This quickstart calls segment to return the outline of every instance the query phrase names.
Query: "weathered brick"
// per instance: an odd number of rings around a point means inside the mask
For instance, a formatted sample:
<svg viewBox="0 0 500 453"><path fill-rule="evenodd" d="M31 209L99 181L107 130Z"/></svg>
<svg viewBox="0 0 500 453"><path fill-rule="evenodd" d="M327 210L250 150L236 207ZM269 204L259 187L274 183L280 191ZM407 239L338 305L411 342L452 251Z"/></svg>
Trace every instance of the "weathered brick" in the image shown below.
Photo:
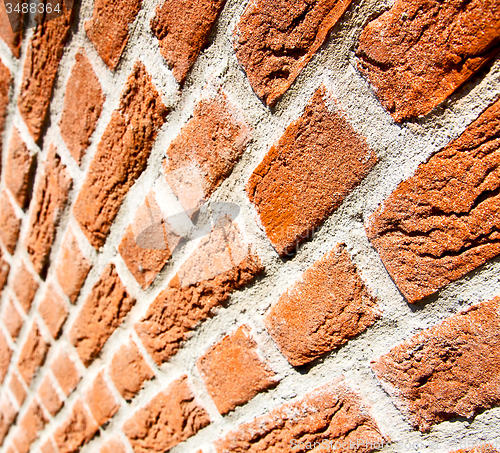
<svg viewBox="0 0 500 453"><path fill-rule="evenodd" d="M180 133L172 142L167 151L167 158L163 163L163 168L167 182L186 210L198 208L215 190L230 173L242 154L252 134L251 129L239 109L230 103L222 92L212 98L202 99L195 108L191 119L182 129Z"/></svg>
<svg viewBox="0 0 500 453"><path fill-rule="evenodd" d="M469 126L461 136L420 166L412 177L401 183L368 220L366 226L367 235L379 253L386 268L400 290L410 303L416 302L429 295L451 282L458 279L500 253L500 137L500 101L497 101Z"/></svg>
<svg viewBox="0 0 500 453"><path fill-rule="evenodd" d="M100 56L109 68L113 70L117 67L121 56L127 44L129 37L129 27L134 21L142 5L142 0L122 0L118 3L114 0L95 0L92 18L85 22L85 28L87 35L95 47Z"/></svg>
<svg viewBox="0 0 500 453"><path fill-rule="evenodd" d="M21 314L16 307L12 300L13 299L8 298L5 302L2 315L3 322L13 340L16 340L23 325L23 318Z"/></svg>
<svg viewBox="0 0 500 453"><path fill-rule="evenodd" d="M470 418L480 411L500 404L500 352L497 346L500 339L500 297L491 301L480 303L405 341L372 363L372 367L386 391L394 397L397 405L407 416L413 425L423 431L428 431L432 425L459 416Z"/></svg>
<svg viewBox="0 0 500 453"><path fill-rule="evenodd" d="M144 381L154 378L154 373L145 361L136 344L132 341L126 345L122 345L112 359L110 370L110 375L117 389L126 400L131 400L142 388Z"/></svg>
<svg viewBox="0 0 500 453"><path fill-rule="evenodd" d="M151 29L153 33L159 40L161 54L165 59L170 67L174 76L179 83L183 83L190 69L203 49L208 43L210 32L225 4L225 0L186 0L181 2L174 0L167 0L157 8L155 16L151 22ZM184 20L179 20L180 16Z"/></svg>
<svg viewBox="0 0 500 453"><path fill-rule="evenodd" d="M293 253L297 246L312 234L335 209L339 207L343 200L361 181L378 160L364 138L356 133L344 115L338 108L326 88L322 86L314 95L305 108L303 115L289 126L276 144L272 146L264 159L256 169L248 181L247 190L250 201L254 203L264 229L273 246L281 256Z"/></svg>
<svg viewBox="0 0 500 453"><path fill-rule="evenodd" d="M251 336L249 327L245 325L239 328L232 334L225 337L219 342L211 347L197 362L197 366L204 381L206 388L220 413L225 414L237 407L251 400L255 395L276 385L275 373L266 365L259 356L257 349L257 344Z"/></svg>
<svg viewBox="0 0 500 453"><path fill-rule="evenodd" d="M107 422L119 410L119 404L117 403L110 390L103 378L103 371L94 380L92 386L86 394L85 398L85 402L89 408L94 418L100 426Z"/></svg>
<svg viewBox="0 0 500 453"><path fill-rule="evenodd" d="M159 128L163 125L168 111L162 103L158 92L154 86L150 77L142 63L137 62L122 93L122 97L119 108L114 112L102 138L74 207L74 215L92 245L97 248L103 245L111 227L113 221L127 192L144 170Z"/></svg>
<svg viewBox="0 0 500 453"><path fill-rule="evenodd" d="M273 106L281 95L287 90L328 37L329 33L349 6L352 0L301 0L297 1L281 0L270 2L263 0L257 0L249 3L234 32L234 45L239 62L243 66L253 90L268 106Z"/></svg>
<svg viewBox="0 0 500 453"><path fill-rule="evenodd" d="M35 401L33 401L27 411L20 423L20 426L25 438L26 444L29 446L37 439L39 431L41 431L45 426L48 420L39 404Z"/></svg>
<svg viewBox="0 0 500 453"><path fill-rule="evenodd" d="M70 229L65 237L62 247L62 250L56 264L56 277L61 287L72 303L75 303L80 291L91 268L91 263L83 254L76 238Z"/></svg>
<svg viewBox="0 0 500 453"><path fill-rule="evenodd" d="M12 283L12 288L20 304L27 314L30 309L32 303L39 286L36 280L29 270L28 270L23 262L21 262L15 272Z"/></svg>
<svg viewBox="0 0 500 453"><path fill-rule="evenodd" d="M233 291L240 289L253 281L256 275L264 270L260 261L241 240L239 231L231 225L216 230L201 240L196 250L181 267L166 289L162 291L149 308L145 316L135 327L138 334L149 353L158 365L169 359L176 353L193 329L204 320L211 316L211 310L225 303Z"/></svg>
<svg viewBox="0 0 500 453"><path fill-rule="evenodd" d="M49 286L44 298L38 307L38 311L44 321L52 336L56 339L60 333L63 325L66 320L68 312L66 305L59 295L58 295L53 287Z"/></svg>
<svg viewBox="0 0 500 453"><path fill-rule="evenodd" d="M361 35L357 54L360 59L360 70L368 77L384 107L389 111L397 122L426 114L448 97L497 55L500 50L500 4L495 0L474 0L464 3L458 0L397 0L391 9L368 24Z"/></svg>
<svg viewBox="0 0 500 453"><path fill-rule="evenodd" d="M3 394L0 400L0 446L2 445L5 438L9 430L16 418L17 412L14 407L9 397L5 394Z"/></svg>
<svg viewBox="0 0 500 453"><path fill-rule="evenodd" d="M7 110L9 103L9 93L12 81L10 72L6 66L0 61L0 134L3 134L7 114ZM2 141L0 136L0 146Z"/></svg>
<svg viewBox="0 0 500 453"><path fill-rule="evenodd" d="M9 367L10 361L12 355L12 351L9 346L2 332L0 330L0 384L2 384Z"/></svg>
<svg viewBox="0 0 500 453"><path fill-rule="evenodd" d="M100 453L126 453L126 451L125 447L121 441L117 439L113 439L104 444L106 445L100 448Z"/></svg>
<svg viewBox="0 0 500 453"><path fill-rule="evenodd" d="M474 447L471 449L462 449L452 452L453 453L499 453L498 449L493 448L493 446L485 444L485 445L478 446Z"/></svg>
<svg viewBox="0 0 500 453"><path fill-rule="evenodd" d="M101 114L104 98L100 84L87 57L82 49L75 57L76 61L72 69L66 88L63 111L59 125L62 136L73 158L79 163L84 155L90 143L90 138L95 129L96 124Z"/></svg>
<svg viewBox="0 0 500 453"><path fill-rule="evenodd" d="M25 383L29 386L38 367L42 365L45 359L49 346L43 338L35 321L32 326L29 334L24 344L18 360L18 369Z"/></svg>
<svg viewBox="0 0 500 453"><path fill-rule="evenodd" d="M27 394L22 382L19 378L16 373L12 373L11 375L9 387L12 393L16 399L17 401L19 406L22 406Z"/></svg>
<svg viewBox="0 0 500 453"><path fill-rule="evenodd" d="M382 446L388 441L381 433L371 413L371 409L347 383L336 380L317 388L302 398L280 406L269 413L241 426L216 442L217 453L227 453L236 451L255 452L272 451L278 453L287 453L291 451L307 451L315 449L329 451L345 451L360 453L366 453ZM333 444L341 448L330 448ZM329 442L319 447L322 442Z"/></svg>
<svg viewBox="0 0 500 453"><path fill-rule="evenodd" d="M20 46L22 37L22 33L18 32L14 33L6 9L0 7L0 37L7 45L10 49L13 55L17 58L19 58L20 52Z"/></svg>
<svg viewBox="0 0 500 453"><path fill-rule="evenodd" d="M344 244L339 244L330 252L325 255L303 274L297 283L287 290L271 308L265 319L266 327L281 351L292 365L297 366L305 364L342 345L374 323L380 316L375 298L371 296L357 272L356 266L352 262Z"/></svg>
<svg viewBox="0 0 500 453"><path fill-rule="evenodd" d="M204 408L196 400L188 384L187 375L183 377L171 384L166 390L155 397L143 408L138 411L123 427L123 431L129 439L136 453L161 452L166 451L190 437L211 422Z"/></svg>
<svg viewBox="0 0 500 453"><path fill-rule="evenodd" d="M37 178L36 189L31 214L28 234L25 241L25 246L35 269L43 277L48 266L48 259L60 219L65 206L72 181L66 168L52 145L42 172ZM53 19L53 23L59 19Z"/></svg>
<svg viewBox="0 0 500 453"><path fill-rule="evenodd" d="M95 359L110 336L121 323L134 304L136 300L129 296L116 271L114 264L110 264L103 271L100 278L94 286L70 332L70 339L77 351L83 363L87 366Z"/></svg>
<svg viewBox="0 0 500 453"><path fill-rule="evenodd" d="M38 390L38 395L43 405L52 416L54 416L58 413L62 406L63 402L57 393L50 375L47 374Z"/></svg>
<svg viewBox="0 0 500 453"><path fill-rule="evenodd" d="M19 219L9 198L6 192L4 190L0 197L0 239L8 252L13 255L18 240L21 223L21 219Z"/></svg>
<svg viewBox="0 0 500 453"><path fill-rule="evenodd" d="M80 375L74 363L65 350L61 350L56 358L51 365L51 368L55 377L64 393L67 397L75 389L80 380Z"/></svg>

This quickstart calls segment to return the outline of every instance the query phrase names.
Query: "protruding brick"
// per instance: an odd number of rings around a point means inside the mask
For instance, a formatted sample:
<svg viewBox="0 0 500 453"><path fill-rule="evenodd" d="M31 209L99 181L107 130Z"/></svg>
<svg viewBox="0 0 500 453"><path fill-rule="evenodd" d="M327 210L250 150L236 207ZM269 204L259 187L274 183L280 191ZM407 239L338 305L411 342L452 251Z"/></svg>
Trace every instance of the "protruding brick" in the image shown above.
<svg viewBox="0 0 500 453"><path fill-rule="evenodd" d="M265 319L266 327L281 351L292 365L298 366L308 363L326 353L339 347L374 323L380 316L375 299L371 296L357 272L356 266L352 262L344 244L339 244L330 252L325 255L303 274L297 283L287 290L271 308Z"/></svg>
<svg viewBox="0 0 500 453"><path fill-rule="evenodd" d="M59 295L56 292L54 288L49 286L44 298L38 307L38 311L43 319L53 338L57 338L61 331L63 325L66 320L68 312L66 305Z"/></svg>
<svg viewBox="0 0 500 453"><path fill-rule="evenodd" d="M23 262L21 262L16 270L13 278L12 287L18 301L27 314L30 309L32 303L39 286L35 278L27 268Z"/></svg>
<svg viewBox="0 0 500 453"><path fill-rule="evenodd" d="M38 176L36 184L36 191L32 205L29 231L25 241L26 248L35 269L43 277L48 266L48 260L52 245L54 241L57 227L66 203L68 195L72 182L67 170L56 153L55 148L52 146L44 166L43 172ZM53 19L53 23L59 19Z"/></svg>
<svg viewBox="0 0 500 453"><path fill-rule="evenodd" d="M2 445L5 438L10 428L16 419L17 413L9 397L5 393L0 400L0 446Z"/></svg>
<svg viewBox="0 0 500 453"><path fill-rule="evenodd" d="M5 190L0 196L0 239L7 250L11 254L13 254L18 240L21 223L21 219L19 219L9 198Z"/></svg>
<svg viewBox="0 0 500 453"><path fill-rule="evenodd" d="M116 387L125 400L131 400L141 389L145 381L154 378L154 373L147 364L137 346L133 341L126 345L122 345L112 359L110 371L110 375Z"/></svg>
<svg viewBox="0 0 500 453"><path fill-rule="evenodd" d="M127 453L125 447L121 441L117 439L113 439L105 443L105 445L101 448L99 453Z"/></svg>
<svg viewBox="0 0 500 453"><path fill-rule="evenodd" d="M130 441L136 453L146 453L152 451L166 451L195 434L201 429L209 424L210 420L205 410L196 400L188 384L187 376L184 376L169 386L167 390L159 394L144 407L137 412L123 427L123 431Z"/></svg>
<svg viewBox="0 0 500 453"><path fill-rule="evenodd" d="M111 70L115 69L126 46L129 38L129 27L134 21L142 6L142 0L122 0L119 6L112 0L95 0L92 19L85 22L85 28L87 35L95 47L100 56L106 64Z"/></svg>
<svg viewBox="0 0 500 453"><path fill-rule="evenodd" d="M85 402L89 408L94 418L100 426L107 422L118 411L119 406L109 388L103 378L103 372L101 372L95 379L90 389L85 396Z"/></svg>
<svg viewBox="0 0 500 453"><path fill-rule="evenodd" d="M16 340L23 325L23 318L16 307L11 298L5 300L5 304L2 311L2 316L3 322L13 340Z"/></svg>
<svg viewBox="0 0 500 453"><path fill-rule="evenodd" d="M42 365L45 359L49 346L43 338L35 321L32 326L29 334L24 344L18 360L18 369L25 383L29 386L38 367Z"/></svg>
<svg viewBox="0 0 500 453"><path fill-rule="evenodd" d="M75 347L83 363L87 366L95 359L110 336L121 323L134 304L136 300L129 296L116 271L114 264L110 264L104 270L100 278L94 286L70 332L70 339Z"/></svg>
<svg viewBox="0 0 500 453"><path fill-rule="evenodd" d="M63 402L57 393L50 375L46 375L46 376L38 390L38 395L43 405L52 416L54 416L58 413L62 406Z"/></svg>
<svg viewBox="0 0 500 453"><path fill-rule="evenodd" d="M19 406L22 406L27 394L22 382L19 378L16 373L12 373L11 375L9 387L12 393L16 399L18 403Z"/></svg>
<svg viewBox="0 0 500 453"><path fill-rule="evenodd" d="M257 344L251 336L249 327L244 325L231 335L227 336L213 346L197 361L197 365L206 387L217 408L221 414L226 414L237 406L244 404L252 399L255 395L276 385L275 373L264 364L257 351Z"/></svg>
<svg viewBox="0 0 500 453"><path fill-rule="evenodd" d="M80 380L80 375L74 363L65 350L61 350L57 357L50 366L61 388L67 397L75 389Z"/></svg>
<svg viewBox="0 0 500 453"><path fill-rule="evenodd" d="M500 131L500 101L497 101L469 126L463 134L419 167L413 176L400 184L369 219L366 225L367 236L379 253L386 268L402 293L411 304L435 292L449 283L458 279L500 253L499 231L500 227L500 152L498 135Z"/></svg>
<svg viewBox="0 0 500 453"><path fill-rule="evenodd" d="M12 354L12 352L2 332L0 330L0 384L2 384L9 367L10 361Z"/></svg>
<svg viewBox="0 0 500 453"><path fill-rule="evenodd" d="M7 114L7 110L9 103L9 93L12 81L10 72L6 66L0 61L0 134L3 134ZM1 136L0 138L0 146L1 144Z"/></svg>
<svg viewBox="0 0 500 453"><path fill-rule="evenodd" d="M38 438L38 434L45 426L48 420L39 404L35 401L33 401L27 411L20 424L21 429L24 434L25 440L27 445L29 446Z"/></svg>
<svg viewBox="0 0 500 453"><path fill-rule="evenodd" d="M6 8L0 8L0 37L10 49L13 55L17 58L19 58L20 52L20 47L22 36L21 32L14 33L7 13Z"/></svg>
<svg viewBox="0 0 500 453"><path fill-rule="evenodd" d="M176 275L150 306L145 316L135 327L138 334L149 353L158 365L163 363L175 354L193 329L200 323L209 317L212 309L224 304L232 292L242 288L253 281L256 275L264 270L260 261L241 240L239 232L233 224L215 231L201 240L196 250L181 267Z"/></svg>
<svg viewBox="0 0 500 453"><path fill-rule="evenodd" d="M448 97L497 55L500 50L500 5L495 1L473 0L465 4L456 1L422 0L397 0L391 9L368 24L361 35L357 54L360 58L360 69L368 77L384 107L389 111L396 121L400 121L426 114Z"/></svg>
<svg viewBox="0 0 500 453"><path fill-rule="evenodd" d="M182 84L185 80L188 72L196 60L201 51L208 43L209 35L212 28L224 6L226 0L188 0L180 2L175 0L167 0L157 8L155 16L151 22L151 29L153 33L159 40L161 54L165 59L170 67L176 80ZM184 18L180 22L179 17Z"/></svg>
<svg viewBox="0 0 500 453"><path fill-rule="evenodd" d="M142 63L137 62L122 93L122 97L119 108L114 112L102 138L74 207L74 215L91 244L96 248L103 245L124 198L130 188L146 167L149 156L158 131L165 121L168 110L162 103L158 92L154 86L150 77ZM125 9L121 4L120 9Z"/></svg>
<svg viewBox="0 0 500 453"><path fill-rule="evenodd" d="M289 126L278 142L272 146L264 159L251 176L247 185L247 191L250 201L254 203L264 229L273 246L281 256L293 253L299 243L310 237L314 232L333 211L339 207L344 199L364 178L378 160L364 138L356 133L345 116L338 108L326 88L322 86L314 95L305 108L303 115Z"/></svg>
<svg viewBox="0 0 500 453"><path fill-rule="evenodd" d="M287 90L328 37L329 33L349 6L352 0L322 0L300 1L280 0L272 2L257 0L249 3L234 32L234 45L239 62L244 68L253 90L268 106L273 106L281 95Z"/></svg>
<svg viewBox="0 0 500 453"><path fill-rule="evenodd" d="M470 418L480 411L500 404L500 351L497 346L500 340L500 297L491 301L478 304L403 342L372 363L372 367L387 392L394 397L396 404L407 416L413 425L423 431L428 431L432 425L459 416Z"/></svg>
<svg viewBox="0 0 500 453"><path fill-rule="evenodd" d="M318 450L333 451L351 451L359 453L366 453L382 447L387 441L380 431L371 413L371 409L349 384L335 380L318 388L307 394L302 398L280 406L269 413L241 426L216 443L217 453L225 453L243 451L251 453L271 450L276 453L288 453L293 450L298 451ZM336 445L341 448L329 448Z"/></svg>

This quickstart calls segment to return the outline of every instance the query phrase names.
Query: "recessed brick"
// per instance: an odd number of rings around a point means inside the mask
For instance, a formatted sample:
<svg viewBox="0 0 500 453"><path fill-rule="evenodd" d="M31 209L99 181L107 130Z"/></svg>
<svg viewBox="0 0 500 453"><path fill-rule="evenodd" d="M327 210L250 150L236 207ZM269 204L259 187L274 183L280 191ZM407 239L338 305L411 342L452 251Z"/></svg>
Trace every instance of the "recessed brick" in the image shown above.
<svg viewBox="0 0 500 453"><path fill-rule="evenodd" d="M13 299L8 298L5 302L2 315L3 322L11 337L15 342L23 325L23 318L21 314L16 307L12 300Z"/></svg>
<svg viewBox="0 0 500 453"><path fill-rule="evenodd" d="M22 382L17 375L18 374L12 373L11 375L9 387L12 393L16 399L18 403L19 406L22 406L27 394Z"/></svg>
<svg viewBox="0 0 500 453"><path fill-rule="evenodd" d="M12 355L12 351L9 346L2 332L0 330L0 384L2 384L9 367L10 361Z"/></svg>
<svg viewBox="0 0 500 453"><path fill-rule="evenodd" d="M158 92L154 86L150 77L142 63L137 62L123 90L119 108L114 112L100 142L73 210L76 219L92 245L97 249L103 245L124 198L130 188L145 169L154 142L159 129L164 123L168 110L162 103Z"/></svg>
<svg viewBox="0 0 500 453"><path fill-rule="evenodd" d="M125 447L121 441L117 439L113 439L107 442L106 442L104 446L100 448L100 453L127 453Z"/></svg>
<svg viewBox="0 0 500 453"><path fill-rule="evenodd" d="M59 127L63 138L73 158L79 163L84 155L90 143L90 138L95 129L98 120L101 114L104 101L101 86L84 51L80 50L75 57L76 62L73 67L67 84L64 101L64 105Z"/></svg>
<svg viewBox="0 0 500 453"><path fill-rule="evenodd" d="M197 365L206 387L219 412L225 414L237 407L251 400L255 395L276 385L275 373L264 364L257 351L257 344L251 336L249 327L245 325L237 329L235 333L227 336L213 346L197 361Z"/></svg>
<svg viewBox="0 0 500 453"><path fill-rule="evenodd" d="M13 255L18 240L21 223L21 219L17 215L11 202L5 190L0 196L0 239L8 252Z"/></svg>
<svg viewBox="0 0 500 453"><path fill-rule="evenodd" d="M56 277L61 287L72 303L75 303L80 291L91 268L91 263L83 254L76 238L70 229L65 237L62 247L62 250L56 264Z"/></svg>
<svg viewBox="0 0 500 453"><path fill-rule="evenodd" d="M364 178L378 160L364 138L356 133L345 116L338 108L326 88L322 86L316 92L305 108L301 117L290 125L276 144L272 146L266 156L253 173L247 184L247 192L250 200L255 206L263 227L274 248L282 256L293 253L298 245L311 236L314 232L332 212L339 207L344 199Z"/></svg>
<svg viewBox="0 0 500 453"><path fill-rule="evenodd" d="M110 336L121 323L134 304L136 300L129 296L116 271L114 264L110 264L103 271L100 278L96 283L81 310L70 332L70 339L77 351L83 363L87 366L95 359Z"/></svg>
<svg viewBox="0 0 500 453"><path fill-rule="evenodd" d="M55 238L56 230L65 206L72 181L66 168L52 145L42 170L37 179L34 200L32 204L28 235L25 241L25 246L35 269L43 277L47 269L50 251ZM53 23L59 19L53 19Z"/></svg>
<svg viewBox="0 0 500 453"><path fill-rule="evenodd" d="M85 396L85 402L89 408L94 418L100 426L107 422L119 410L119 404L117 403L110 390L103 378L103 371L94 380L92 386Z"/></svg>
<svg viewBox="0 0 500 453"><path fill-rule="evenodd" d="M163 168L167 182L186 210L198 208L215 190L230 173L245 149L248 142L251 138L251 129L244 118L240 110L230 103L222 92L212 98L202 99L194 109L193 116L183 128L180 133L172 142L167 151L167 158L163 163Z"/></svg>
<svg viewBox="0 0 500 453"><path fill-rule="evenodd" d="M28 336L22 348L18 361L18 369L26 385L29 386L33 378L38 367L42 365L45 359L49 346L43 338L35 321L31 328Z"/></svg>
<svg viewBox="0 0 500 453"><path fill-rule="evenodd" d="M135 452L142 453L153 451L166 451L195 434L210 423L208 415L204 409L196 400L188 384L187 375L171 384L166 390L155 397L143 408L136 412L134 416L124 424L123 431L129 439Z"/></svg>
<svg viewBox="0 0 500 453"><path fill-rule="evenodd" d="M335 25L349 6L352 0L329 0L325 1L317 0L293 2L282 0L271 2L264 0L257 0L249 3L234 32L234 46L238 60L243 67L254 91L268 106L273 106L281 95L289 88L299 74L326 40L330 31Z"/></svg>
<svg viewBox="0 0 500 453"><path fill-rule="evenodd" d="M381 433L371 413L371 409L349 384L336 380L315 389L300 399L285 404L262 416L242 425L222 439L216 441L216 449L218 453L227 453L236 451L255 452L270 450L277 453L287 453L294 449L298 451L318 450L333 451L338 449L329 446L340 446L337 451L353 451L366 453L382 447L388 440Z"/></svg>
<svg viewBox="0 0 500 453"><path fill-rule="evenodd" d="M38 433L44 428L48 420L39 404L35 401L33 401L27 411L20 423L20 427L24 433L25 439L28 446L32 444L38 437Z"/></svg>
<svg viewBox="0 0 500 453"><path fill-rule="evenodd" d="M52 416L54 416L58 413L62 406L63 402L57 393L50 375L46 375L38 391L38 395L43 405Z"/></svg>
<svg viewBox="0 0 500 453"><path fill-rule="evenodd" d="M398 122L414 117L426 114L448 97L497 55L500 50L500 7L498 3L479 0L470 1L465 4L453 1L421 0L395 1L392 8L368 24L361 35L357 54L360 59L359 69L368 77L383 105Z"/></svg>
<svg viewBox="0 0 500 453"><path fill-rule="evenodd" d="M56 292L54 288L49 286L45 296L37 309L54 339L58 338L63 325L66 320L68 313L66 305L59 295Z"/></svg>
<svg viewBox="0 0 500 453"><path fill-rule="evenodd" d="M238 230L233 224L216 230L201 240L195 252L186 260L165 290L161 292L149 308L145 316L135 327L141 340L154 361L159 365L171 358L179 349L194 328L211 315L211 310L224 304L232 292L242 288L252 282L256 276L264 269L258 257L252 253L242 241Z"/></svg>
<svg viewBox="0 0 500 453"><path fill-rule="evenodd" d="M17 416L17 412L9 398L4 394L0 400L0 446L2 445L5 438L10 428L13 424Z"/></svg>
<svg viewBox="0 0 500 453"><path fill-rule="evenodd" d="M19 58L20 52L20 47L22 36L21 32L14 33L10 22L9 17L5 8L0 8L0 37L10 49L13 55L17 58Z"/></svg>
<svg viewBox="0 0 500 453"><path fill-rule="evenodd" d="M385 267L408 302L413 303L435 292L449 283L458 279L500 253L499 231L500 227L500 152L498 135L500 131L500 101L497 101L469 126L463 134L429 159L426 163L420 165L413 176L400 184L367 221L366 230L369 239L379 253Z"/></svg>
<svg viewBox="0 0 500 453"><path fill-rule="evenodd" d="M161 54L165 59L170 67L176 80L180 83L184 82L188 72L196 60L201 51L208 43L210 32L225 4L225 0L188 0L180 2L175 0L167 0L157 8L155 16L151 22L151 29L153 33L159 40ZM184 20L179 20L180 16Z"/></svg>
<svg viewBox="0 0 500 453"><path fill-rule="evenodd" d="M497 346L500 340L500 297L491 301L480 303L403 342L372 363L372 367L384 388L395 400L396 405L404 412L414 426L425 432L433 425L457 416L471 418L480 411L500 404L500 352Z"/></svg>
<svg viewBox="0 0 500 453"><path fill-rule="evenodd" d="M325 255L303 274L297 283L287 290L271 308L265 319L266 327L281 351L292 365L297 366L303 365L342 345L374 323L380 317L376 301L370 294L357 272L356 266L352 262L344 244L339 244L330 252Z"/></svg>
<svg viewBox="0 0 500 453"><path fill-rule="evenodd" d="M74 363L65 350L61 350L56 358L51 365L51 368L55 377L64 393L67 397L75 389L80 380L80 375Z"/></svg>
<svg viewBox="0 0 500 453"><path fill-rule="evenodd" d="M21 262L15 272L12 283L12 288L20 304L26 313L29 311L39 286L31 272L26 268L25 264Z"/></svg>
<svg viewBox="0 0 500 453"><path fill-rule="evenodd" d="M10 72L6 66L0 61L0 133L4 134L5 124L7 114L7 110L9 103L9 93L12 81ZM1 137L0 139L0 145L1 143Z"/></svg>
<svg viewBox="0 0 500 453"><path fill-rule="evenodd" d="M133 341L126 345L122 345L112 359L110 370L110 375L117 389L126 400L131 400L141 389L145 381L154 378L154 373L147 364L137 346Z"/></svg>
<svg viewBox="0 0 500 453"><path fill-rule="evenodd" d="M100 56L106 64L111 70L115 69L126 46L129 38L129 28L134 21L142 6L142 0L122 0L119 6L112 0L96 0L94 4L93 14L91 19L85 22L85 28L87 35L95 47Z"/></svg>

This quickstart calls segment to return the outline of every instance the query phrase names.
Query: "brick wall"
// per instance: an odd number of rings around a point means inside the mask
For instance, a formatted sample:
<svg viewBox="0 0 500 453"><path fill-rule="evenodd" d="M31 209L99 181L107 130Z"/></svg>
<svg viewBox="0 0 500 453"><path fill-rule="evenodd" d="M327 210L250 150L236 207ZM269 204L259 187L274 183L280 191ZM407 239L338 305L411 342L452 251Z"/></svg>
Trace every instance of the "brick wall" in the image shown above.
<svg viewBox="0 0 500 453"><path fill-rule="evenodd" d="M13 34L4 7L0 3L0 293L0 451L8 453L285 452L499 452L500 444L500 0L293 0L84 0L34 28Z"/></svg>

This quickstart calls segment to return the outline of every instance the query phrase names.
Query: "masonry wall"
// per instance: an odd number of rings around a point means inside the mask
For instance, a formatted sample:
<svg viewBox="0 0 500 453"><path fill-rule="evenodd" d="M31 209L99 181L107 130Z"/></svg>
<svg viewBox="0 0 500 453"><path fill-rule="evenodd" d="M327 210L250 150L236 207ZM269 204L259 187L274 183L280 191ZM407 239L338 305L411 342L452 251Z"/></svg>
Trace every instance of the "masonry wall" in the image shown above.
<svg viewBox="0 0 500 453"><path fill-rule="evenodd" d="M500 452L500 61L500 2L496 0L297 1L237 0L83 0L56 17L44 16L37 27L13 34L3 3L0 7L0 117L1 141L0 218L0 451L8 453L50 452L372 452Z"/></svg>

